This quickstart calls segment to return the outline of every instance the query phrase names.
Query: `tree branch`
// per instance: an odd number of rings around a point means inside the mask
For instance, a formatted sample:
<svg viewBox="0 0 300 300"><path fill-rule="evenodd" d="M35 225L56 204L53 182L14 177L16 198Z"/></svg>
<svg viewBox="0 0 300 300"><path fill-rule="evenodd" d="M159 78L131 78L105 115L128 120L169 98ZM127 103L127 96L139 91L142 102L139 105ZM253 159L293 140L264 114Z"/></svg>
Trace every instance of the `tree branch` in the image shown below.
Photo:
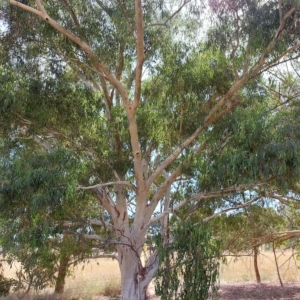
<svg viewBox="0 0 300 300"><path fill-rule="evenodd" d="M283 18L282 7L282 0L278 0L279 15L280 19L280 23L281 23Z"/></svg>
<svg viewBox="0 0 300 300"><path fill-rule="evenodd" d="M147 184L148 188L152 184L162 171L168 167L171 163L175 161L177 157L181 154L184 149L188 146L203 132L206 127L206 125L202 126L200 126L195 132L180 145L173 153L160 164L147 180Z"/></svg>
<svg viewBox="0 0 300 300"><path fill-rule="evenodd" d="M136 46L137 56L136 65L135 82L134 103L134 110L136 110L138 105L140 101L141 93L141 87L142 75L144 59L144 37L143 18L142 5L141 0L135 0L136 27L135 29L136 31Z"/></svg>
<svg viewBox="0 0 300 300"><path fill-rule="evenodd" d="M62 225L62 226L67 227L78 226L87 225L91 225L102 226L106 228L112 232L116 231L115 230L115 227L111 224L102 220L90 220L86 222L84 222L68 221L64 221Z"/></svg>
<svg viewBox="0 0 300 300"><path fill-rule="evenodd" d="M172 184L180 174L181 174L182 170L181 166L174 170L170 176L168 176L164 182L158 190L154 195L151 200L151 202L147 208L146 211L145 216L145 220L151 219L150 218L158 204L160 199L161 199L171 186ZM166 210L164 211L170 211L168 210L170 209Z"/></svg>
<svg viewBox="0 0 300 300"><path fill-rule="evenodd" d="M14 0L10 0L10 4L17 7L22 8L22 9L37 15L37 16L42 17L42 13L40 11L26 5L20 2Z"/></svg>
<svg viewBox="0 0 300 300"><path fill-rule="evenodd" d="M174 17L181 11L184 6L190 2L192 1L190 0L185 0L181 6L170 16L164 21L160 23L153 23L146 26L145 27L145 28L153 26L166 26L166 23L172 19Z"/></svg>
<svg viewBox="0 0 300 300"><path fill-rule="evenodd" d="M62 1L70 13L73 20L77 27L80 27L80 23L77 17L75 12L74 12L73 8L67 0L64 0Z"/></svg>
<svg viewBox="0 0 300 300"><path fill-rule="evenodd" d="M273 60L267 63L265 67L260 71L260 73L265 71L271 68L276 65L278 65L278 63L283 57L297 49L300 48L300 43L297 44L292 47L291 47L285 51L279 56L277 57Z"/></svg>
<svg viewBox="0 0 300 300"><path fill-rule="evenodd" d="M28 132L28 128L25 126L21 127L19 127L18 130L21 134L27 136L27 137L35 142L46 150L50 152L53 150L53 145L46 141L45 139L38 135L32 135L28 136L27 134Z"/></svg>
<svg viewBox="0 0 300 300"><path fill-rule="evenodd" d="M128 27L130 32L131 32L131 34L133 38L135 37L134 34L134 30L131 23L130 22L129 18L127 14L126 10L124 6L123 0L118 0L120 6L122 10L122 12L124 16Z"/></svg>
<svg viewBox="0 0 300 300"><path fill-rule="evenodd" d="M97 184L92 186L85 186L87 187L81 186L77 187L77 190L86 190L93 189L99 187L103 187L113 185L120 185L127 186L136 191L137 189L134 185L127 181L118 181L116 182L110 182L101 184Z"/></svg>
<svg viewBox="0 0 300 300"><path fill-rule="evenodd" d="M115 75L118 81L119 80L120 82L122 74L124 67L124 56L125 46L126 46L125 42L121 42L120 45L118 61L118 64L116 70L116 75ZM111 102L114 96L115 89L113 88L111 91L111 92L110 96ZM116 95L117 97L119 96L117 95Z"/></svg>
<svg viewBox="0 0 300 300"><path fill-rule="evenodd" d="M43 5L42 4L40 0L37 0L35 1L38 7L38 8L42 13L43 14L47 14L45 10Z"/></svg>
<svg viewBox="0 0 300 300"><path fill-rule="evenodd" d="M275 178L276 177L271 177L265 181L257 182L259 183L249 185L243 184L242 185L229 187L221 190L215 190L208 192L204 192L196 194L189 198L182 201L176 205L172 208L151 219L151 220L143 227L148 228L153 224L157 222L161 219L166 215L176 211L182 207L186 204L192 201L200 201L213 198L218 198L226 196L235 192L240 192L253 188L265 185L274 180Z"/></svg>
<svg viewBox="0 0 300 300"><path fill-rule="evenodd" d="M129 104L129 99L126 91L121 82L115 78L111 72L106 68L105 64L99 61L99 60L90 47L83 41L78 37L67 30L61 26L50 17L45 10L39 0L36 0L37 4L41 11L32 8L19 2L14 0L10 0L10 3L15 6L19 7L32 13L40 17L51 26L70 40L79 46L91 59L93 61L96 68L96 72L101 76L105 76L109 81L112 85L116 87L120 93L124 102Z"/></svg>
<svg viewBox="0 0 300 300"><path fill-rule="evenodd" d="M123 100L129 123L129 128L133 153L135 175L138 187L143 188L144 184L142 173L141 156L141 152L138 139L138 133L135 115L136 110L140 99L142 70L144 57L143 28L143 18L141 0L136 0L136 21L137 41L136 45L137 49L137 66L136 77L135 98L134 105L131 104L126 90L121 83L106 67L104 63L100 62L90 47L82 40L55 22L43 9L42 5L38 2L39 7L44 11L42 13L25 5L19 5L20 3L14 0L10 0L12 5L14 5L26 10L30 11L43 19L56 30L64 35L80 47L91 59L94 63L94 65L100 76L105 75L107 80L118 90Z"/></svg>
<svg viewBox="0 0 300 300"><path fill-rule="evenodd" d="M286 240L296 237L299 237L300 235L300 230L292 230L294 231L289 231L273 233L271 234L256 238L253 239L253 245L254 247L269 243L279 240L283 241Z"/></svg>
<svg viewBox="0 0 300 300"><path fill-rule="evenodd" d="M64 233L62 234L71 235L78 235L86 239L95 240L97 240L105 244L118 245L123 245L125 244L116 240L108 239L104 238L101 236L94 234L83 234L71 231L66 230L62 232Z"/></svg>
<svg viewBox="0 0 300 300"><path fill-rule="evenodd" d="M250 205L254 202L260 199L262 197L260 196L249 201L239 205L226 209L220 211L210 216L203 219L204 222L206 222L218 216L233 210L235 210L246 207Z"/></svg>
<svg viewBox="0 0 300 300"><path fill-rule="evenodd" d="M276 37L271 41L267 47L265 52L261 56L255 66L250 70L249 74L244 74L240 79L236 81L228 91L218 102L210 111L205 120L204 126L202 125L188 138L164 161L157 168L152 174L147 181L147 185L150 186L161 172L174 161L182 152L189 145L203 132L206 127L214 122L228 112L230 109L225 110L219 114L216 113L222 108L226 101L235 95L239 90L243 86L251 79L259 74L262 69L266 59L267 55L274 49L276 41L278 37L274 36ZM294 12L300 5L299 3L298 5L289 11L284 17L277 31L278 34L284 26L286 21ZM281 58L295 49L299 48L300 44L290 48L283 53L280 57ZM278 61L278 58L275 60Z"/></svg>
<svg viewBox="0 0 300 300"><path fill-rule="evenodd" d="M277 200L282 203L287 204L287 202L292 201L300 202L300 199L299 199L292 197L285 195L287 196L283 196L278 194L273 193L271 194L267 193L269 194L267 195L269 198L273 198Z"/></svg>
<svg viewBox="0 0 300 300"><path fill-rule="evenodd" d="M114 259L118 261L119 260L117 255L115 254L98 254L100 255L92 256L88 256L85 258L89 259L110 258L114 260Z"/></svg>
<svg viewBox="0 0 300 300"><path fill-rule="evenodd" d="M284 30L285 24L287 20L288 19L300 8L300 4L299 3L296 5L286 13L284 17L282 15L282 11L283 10L279 9L280 19L280 24L278 29L274 37L274 41L278 39L280 36L280 35ZM281 0L279 0L279 5L281 4Z"/></svg>
<svg viewBox="0 0 300 300"><path fill-rule="evenodd" d="M108 194L106 193L105 189L100 189L98 186L96 189L95 187L92 191L95 197L99 200L100 204L104 207L114 220L117 216L116 215L115 207L116 208L115 204Z"/></svg>

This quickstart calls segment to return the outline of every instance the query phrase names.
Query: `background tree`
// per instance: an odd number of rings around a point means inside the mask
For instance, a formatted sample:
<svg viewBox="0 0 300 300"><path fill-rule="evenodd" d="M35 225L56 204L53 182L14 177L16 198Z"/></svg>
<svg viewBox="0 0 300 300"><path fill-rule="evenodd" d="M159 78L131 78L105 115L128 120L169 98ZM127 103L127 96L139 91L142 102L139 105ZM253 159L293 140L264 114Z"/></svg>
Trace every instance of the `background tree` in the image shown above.
<svg viewBox="0 0 300 300"><path fill-rule="evenodd" d="M64 182L68 182L68 188L62 191L71 191L72 197L62 192L56 201L66 203L65 212L70 212L70 204L79 209L81 204L76 194L88 190L95 198L101 207L97 221L87 216L90 232L78 232L76 220L68 213L61 218L69 217L67 232L105 244L109 243L116 248L120 268L123 299L144 299L146 289L158 267L158 261L155 253L143 264L140 259L146 234L151 225L161 221L163 231L167 230L169 214L182 209L191 212L203 206L214 215L230 193L238 200L245 189L254 197L244 202L232 201L230 209L239 208L252 204L262 187L275 187L279 190L287 190L298 175L298 142L291 147L290 141L298 141L298 133L294 131L285 136L276 134L272 140L266 130L285 132L287 123L280 123L283 117L298 118L287 110L276 114L277 106L266 112L274 116L273 122L263 123L263 104L269 100L270 91L261 84L265 73L284 61L290 61L299 57L299 27L295 19L300 3L276 1L185 1L180 2L156 1L71 1L29 0L26 4L11 0L3 4L3 19L7 28L1 36L3 65L1 79L5 82L1 105L1 127L8 151L15 149L31 151L30 158L35 160L39 153L31 150L45 146L55 154L60 148L78 163L85 162L86 166L79 177L70 165L66 164ZM9 185L4 184L2 200L10 202L21 200L17 193L5 193ZM257 129L251 136L252 129L261 126L260 139L267 138L267 145L256 148ZM12 179L20 193L23 180L15 174ZM98 224L109 231L109 239L97 232ZM17 72L19 81L12 81L8 66ZM248 112L249 116L244 127L239 126L240 118ZM52 199L42 197L35 201L48 206ZM57 179L54 194L58 194L62 189ZM257 103L259 109L250 108L252 103ZM48 223L43 220L42 228Z"/></svg>
<svg viewBox="0 0 300 300"><path fill-rule="evenodd" d="M265 207L260 203L246 208L241 212L235 214L219 216L214 221L216 234L222 236L223 248L226 253L230 253L234 255L245 254L247 253L253 256L253 266L257 283L261 283L261 278L258 266L259 247L264 245L264 243L260 244L258 242L260 238L267 235L285 230L285 221L283 216L278 214L273 208Z"/></svg>

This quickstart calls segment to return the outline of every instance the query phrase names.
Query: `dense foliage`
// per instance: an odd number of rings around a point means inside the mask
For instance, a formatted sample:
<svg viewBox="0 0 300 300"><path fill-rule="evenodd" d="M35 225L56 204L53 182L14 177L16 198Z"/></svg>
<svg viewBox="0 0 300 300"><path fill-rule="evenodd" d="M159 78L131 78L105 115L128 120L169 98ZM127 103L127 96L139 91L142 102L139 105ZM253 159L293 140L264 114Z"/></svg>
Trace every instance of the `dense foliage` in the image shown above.
<svg viewBox="0 0 300 300"><path fill-rule="evenodd" d="M211 298L213 299L217 297L219 268L221 252L220 241L213 238L211 227L204 223L195 225L195 220L190 220L180 224L170 232L172 242L165 244L162 237L157 239L157 246L160 264L156 276L156 293L160 296L162 300L173 299L180 299L203 300Z"/></svg>

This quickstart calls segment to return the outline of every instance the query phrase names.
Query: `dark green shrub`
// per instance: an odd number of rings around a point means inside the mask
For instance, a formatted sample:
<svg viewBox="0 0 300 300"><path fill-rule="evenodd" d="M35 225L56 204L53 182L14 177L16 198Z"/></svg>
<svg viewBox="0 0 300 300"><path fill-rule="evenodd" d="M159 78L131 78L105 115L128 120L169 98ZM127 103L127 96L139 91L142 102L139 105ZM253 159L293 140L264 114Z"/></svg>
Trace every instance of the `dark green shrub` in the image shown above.
<svg viewBox="0 0 300 300"><path fill-rule="evenodd" d="M15 280L14 279L10 279L6 278L1 274L0 275L0 296L7 296L9 293L11 287L15 282Z"/></svg>
<svg viewBox="0 0 300 300"><path fill-rule="evenodd" d="M161 296L161 300L206 300L210 296L214 298L217 297L219 268L219 260L221 253L220 246L220 242L212 237L212 232L210 228L206 223L202 223L195 225L193 221L187 221L180 224L170 233L174 242L164 245L163 240L159 239L157 243L159 260L160 264L159 269L156 275L156 292L158 296Z"/></svg>

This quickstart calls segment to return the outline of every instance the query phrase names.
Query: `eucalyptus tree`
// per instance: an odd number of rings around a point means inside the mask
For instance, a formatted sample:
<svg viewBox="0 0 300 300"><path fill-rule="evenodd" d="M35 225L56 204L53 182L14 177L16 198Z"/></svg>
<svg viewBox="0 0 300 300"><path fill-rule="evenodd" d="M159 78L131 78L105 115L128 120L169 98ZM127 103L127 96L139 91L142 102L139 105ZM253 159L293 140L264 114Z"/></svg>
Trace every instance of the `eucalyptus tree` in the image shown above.
<svg viewBox="0 0 300 300"><path fill-rule="evenodd" d="M293 176L298 176L297 162L298 144L289 150L288 155L274 149L280 144L280 139L272 141L270 148L256 147L250 121L245 128L238 127L236 140L242 148L232 147L228 139L232 134L229 121L238 112L247 112L251 103L268 101L269 90L262 86L263 74L279 64L299 57L299 30L298 17L300 1L261 1L253 0L225 1L221 0L199 1L194 0L173 1L153 0L73 1L31 0L24 2L11 0L3 4L3 18L6 29L1 36L3 61L20 74L20 81L28 80L27 93L21 92L18 85L5 79L7 89L2 97L1 114L2 133L11 142L22 137L27 150L35 147L56 148L67 148L79 162L88 162L82 176L71 176L69 187L75 194L89 191L99 203L101 208L98 219L88 219L90 232L77 232L76 222L65 222L67 232L115 246L120 267L123 299L145 299L145 291L158 267L158 261L155 252L143 264L141 257L146 234L153 224L160 222L162 232L166 232L169 215L181 209L190 212L207 204L214 213L215 201L231 194L238 195L243 191L275 185L286 188L285 182L292 183ZM97 233L96 226L103 226L110 232L109 238ZM87 86L94 94L88 98L80 95ZM253 199L233 207L241 207L253 203ZM65 88L59 89L60 80L64 83L70 81ZM77 201L73 206L75 211L81 207ZM231 153L232 148L239 149L238 153ZM298 139L297 132L289 138ZM217 156L221 148L224 155ZM263 117L258 111L256 118ZM33 158L38 154L32 151ZM263 140L265 132L259 137Z"/></svg>

